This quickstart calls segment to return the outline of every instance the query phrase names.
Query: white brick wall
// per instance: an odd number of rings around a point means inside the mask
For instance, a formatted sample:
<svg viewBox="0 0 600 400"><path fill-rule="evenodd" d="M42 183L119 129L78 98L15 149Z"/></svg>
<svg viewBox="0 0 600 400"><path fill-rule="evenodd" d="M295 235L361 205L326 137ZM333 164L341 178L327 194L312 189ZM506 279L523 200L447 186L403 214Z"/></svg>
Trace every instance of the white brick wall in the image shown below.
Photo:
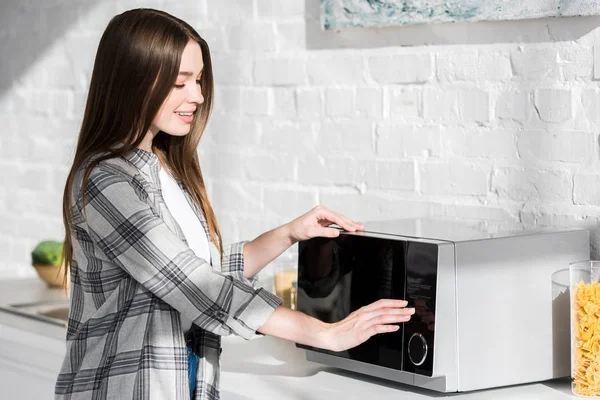
<svg viewBox="0 0 600 400"><path fill-rule="evenodd" d="M511 62L515 76L521 80L553 82L561 78L560 70L558 60L558 53L556 47L531 47L520 46L511 51Z"/></svg>
<svg viewBox="0 0 600 400"><path fill-rule="evenodd" d="M430 54L402 54L393 56L376 56L368 58L368 62L371 78L376 82L382 84L393 84L398 83L402 84L413 83L424 83L432 80L433 70L432 60Z"/></svg>
<svg viewBox="0 0 600 400"><path fill-rule="evenodd" d="M599 137L600 121L600 30L579 28L579 19L551 19L547 33L538 33L544 21L522 21L355 30L323 33L318 30L319 0L151 0L143 4L164 9L190 22L210 42L217 84L215 110L199 151L211 196L227 241L250 238L321 204L360 220L436 215L499 221L511 220L554 226L582 226L592 228L596 256L600 254L596 226L600 209ZM116 13L142 4L137 0L114 0L78 5L76 20L60 20L70 6L58 0L48 0L43 14L30 5L19 5L20 21L2 21L0 36L16 42L31 34L27 22L39 26L65 26L48 37L37 33L34 47L23 53L1 54L0 123L5 128L0 136L0 277L32 276L28 255L37 240L62 237L61 196L81 117L98 40L109 18Z"/></svg>
<svg viewBox="0 0 600 400"><path fill-rule="evenodd" d="M498 98L496 105L496 117L502 120L511 119L517 121L525 121L529 119L531 114L531 96L528 92L514 91L508 91L501 94Z"/></svg>
<svg viewBox="0 0 600 400"><path fill-rule="evenodd" d="M441 82L464 81L505 81L511 78L512 74L511 66L509 57L506 51L499 51L495 52L488 49L484 51L474 50L449 52L444 53L437 55L437 74L438 78Z"/></svg>
<svg viewBox="0 0 600 400"><path fill-rule="evenodd" d="M555 89L540 89L535 91L535 105L539 116L541 120L555 123L566 122L572 119L573 115L573 98L571 90Z"/></svg>

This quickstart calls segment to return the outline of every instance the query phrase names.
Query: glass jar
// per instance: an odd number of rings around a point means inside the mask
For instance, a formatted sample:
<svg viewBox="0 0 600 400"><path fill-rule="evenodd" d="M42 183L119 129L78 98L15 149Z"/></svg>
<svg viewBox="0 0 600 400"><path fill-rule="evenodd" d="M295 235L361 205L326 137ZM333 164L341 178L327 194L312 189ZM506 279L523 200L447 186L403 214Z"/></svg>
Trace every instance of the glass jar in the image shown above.
<svg viewBox="0 0 600 400"><path fill-rule="evenodd" d="M283 264L276 264L274 267L274 286L275 294L283 300L283 306L289 308L292 306L291 299L292 286L293 282L297 280L297 270L296 265L285 263Z"/></svg>
<svg viewBox="0 0 600 400"><path fill-rule="evenodd" d="M296 310L297 308L297 281L295 280L292 282L292 286L290 292L290 307L292 310Z"/></svg>
<svg viewBox="0 0 600 400"><path fill-rule="evenodd" d="M571 368L572 390L575 395L583 397L600 398L600 261L585 261L570 264L571 322Z"/></svg>

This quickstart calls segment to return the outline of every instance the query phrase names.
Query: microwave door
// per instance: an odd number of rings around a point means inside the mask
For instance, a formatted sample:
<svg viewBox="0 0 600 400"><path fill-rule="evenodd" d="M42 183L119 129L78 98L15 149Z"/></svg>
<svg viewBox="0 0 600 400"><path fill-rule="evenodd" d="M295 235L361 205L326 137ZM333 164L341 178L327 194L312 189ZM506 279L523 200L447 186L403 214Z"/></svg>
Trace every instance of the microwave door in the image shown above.
<svg viewBox="0 0 600 400"><path fill-rule="evenodd" d="M360 308L382 298L405 299L405 291L407 242L403 240L383 240L362 236L341 234L338 238L316 238L299 244L298 310L330 324L339 321ZM374 336L361 345L343 352L329 352L325 350L299 346L354 360L401 370L403 366L403 325L399 331Z"/></svg>

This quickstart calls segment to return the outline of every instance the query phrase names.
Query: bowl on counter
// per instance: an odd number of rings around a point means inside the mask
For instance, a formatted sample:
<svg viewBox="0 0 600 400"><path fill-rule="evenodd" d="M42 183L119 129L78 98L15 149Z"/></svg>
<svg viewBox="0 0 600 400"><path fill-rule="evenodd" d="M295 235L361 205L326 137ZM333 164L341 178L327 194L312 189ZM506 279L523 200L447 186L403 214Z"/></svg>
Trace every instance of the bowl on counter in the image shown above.
<svg viewBox="0 0 600 400"><path fill-rule="evenodd" d="M33 266L41 280L45 282L50 288L65 288L64 264L60 266L56 265L42 264L33 264Z"/></svg>

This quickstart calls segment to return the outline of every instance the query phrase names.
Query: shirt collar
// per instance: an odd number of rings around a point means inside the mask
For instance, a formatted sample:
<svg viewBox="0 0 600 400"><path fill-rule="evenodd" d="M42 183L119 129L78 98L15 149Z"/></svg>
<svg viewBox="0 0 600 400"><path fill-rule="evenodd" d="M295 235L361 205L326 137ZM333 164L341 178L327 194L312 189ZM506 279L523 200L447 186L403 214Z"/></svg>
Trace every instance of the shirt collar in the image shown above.
<svg viewBox="0 0 600 400"><path fill-rule="evenodd" d="M149 168L159 167L159 159L155 154L138 148L134 148L131 152L126 153L123 157L137 168L143 170Z"/></svg>

